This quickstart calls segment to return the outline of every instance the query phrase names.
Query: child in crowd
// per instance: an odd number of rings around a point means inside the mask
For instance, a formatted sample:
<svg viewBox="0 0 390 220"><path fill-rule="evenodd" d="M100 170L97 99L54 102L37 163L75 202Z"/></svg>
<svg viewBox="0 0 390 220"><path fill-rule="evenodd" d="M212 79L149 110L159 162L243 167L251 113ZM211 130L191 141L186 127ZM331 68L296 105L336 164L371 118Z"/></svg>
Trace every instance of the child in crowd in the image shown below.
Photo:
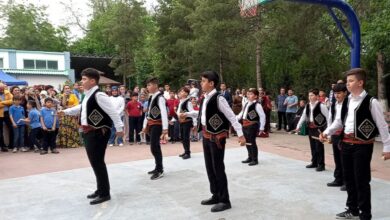
<svg viewBox="0 0 390 220"><path fill-rule="evenodd" d="M28 146L32 149L37 153L42 148L40 142L38 141L42 131L41 126L42 128L40 121L40 114L38 110L37 109L37 105L35 101L28 100L27 104L28 114L28 118L24 119L24 122L29 123L31 129L29 134L29 138L30 142L28 143L32 146Z"/></svg>
<svg viewBox="0 0 390 220"><path fill-rule="evenodd" d="M134 134L136 137L136 142L141 145L140 132L140 124L142 124L142 112L143 108L142 104L138 101L138 93L133 93L131 97L131 101L129 101L126 107L127 112L129 116L129 141L131 145L134 143Z"/></svg>
<svg viewBox="0 0 390 220"><path fill-rule="evenodd" d="M46 98L45 101L45 105L46 106L41 109L41 124L43 131L43 145L42 147L43 149L40 154L43 155L48 153L48 148L50 147L52 153L54 154L58 154L59 152L56 148L56 137L57 119L56 112L53 108L53 100L50 98Z"/></svg>
<svg viewBox="0 0 390 220"><path fill-rule="evenodd" d="M17 151L21 150L22 152L26 152L28 151L24 146L24 134L25 124L23 118L24 120L25 113L24 108L20 105L21 101L21 97L19 96L14 96L13 99L13 105L10 107L9 112L10 121L12 122L13 128L13 136L14 134L13 145L14 146L13 153L19 152Z"/></svg>
<svg viewBox="0 0 390 220"><path fill-rule="evenodd" d="M197 118L193 118L193 129L191 131L191 140L192 142L196 142L200 139L199 135L197 131ZM194 111L200 112L199 111L199 106L197 100L197 98L195 97L191 97L191 102L193 106Z"/></svg>

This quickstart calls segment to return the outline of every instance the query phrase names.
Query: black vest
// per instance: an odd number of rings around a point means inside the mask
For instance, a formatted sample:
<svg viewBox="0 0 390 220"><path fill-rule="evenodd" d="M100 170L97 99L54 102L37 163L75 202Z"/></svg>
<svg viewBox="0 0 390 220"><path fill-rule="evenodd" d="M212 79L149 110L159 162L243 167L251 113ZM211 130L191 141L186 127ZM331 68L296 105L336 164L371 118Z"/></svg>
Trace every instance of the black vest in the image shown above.
<svg viewBox="0 0 390 220"><path fill-rule="evenodd" d="M96 98L96 94L101 91L98 88L89 98L87 101L86 105L87 117L87 121L88 125L92 127L97 129L105 127L107 128L111 128L113 124L113 123L111 119L108 115L98 104Z"/></svg>
<svg viewBox="0 0 390 220"><path fill-rule="evenodd" d="M206 131L212 134L218 134L224 132L228 132L229 130L229 122L228 120L223 113L219 110L218 103L218 98L222 95L217 92L217 93L212 96L208 101L207 103L204 103L204 98L202 101L200 107L198 119L198 131L200 132L202 129L201 119L202 113L203 105L207 105L206 112Z"/></svg>
<svg viewBox="0 0 390 220"><path fill-rule="evenodd" d="M325 116L322 114L321 109L321 104L319 101L315 107L314 107L313 111L313 115L314 123L317 127L321 128L325 128L327 124L327 120ZM310 103L309 102L306 106L306 112L307 122L309 125L310 121L310 111L311 111L310 107Z"/></svg>
<svg viewBox="0 0 390 220"><path fill-rule="evenodd" d="M344 124L344 122L346 118L346 116L348 112L348 104L349 102L348 97L347 95L343 101L341 111L341 120ZM332 122L334 121L337 113L336 112L336 102L338 101L334 102L333 102L331 106L331 112L332 116L331 121Z"/></svg>
<svg viewBox="0 0 390 220"><path fill-rule="evenodd" d="M259 123L260 119L260 117L256 110L256 105L261 103L257 102L254 102L256 103L251 104L248 109L246 120L250 120L248 121ZM244 111L246 107L245 105L244 109ZM247 105L250 103L245 104Z"/></svg>
<svg viewBox="0 0 390 220"><path fill-rule="evenodd" d="M161 115L161 111L159 106L158 103L159 100L162 95L162 93L160 93L153 99L152 103L149 104L148 113L149 111L148 118L149 118L153 120L160 120L162 119Z"/></svg>
<svg viewBox="0 0 390 220"><path fill-rule="evenodd" d="M370 109L371 107L371 103L374 98L371 96L367 94L360 105L355 109L355 129L354 127L355 134L355 138L360 139L358 140L366 141L374 139L378 134L378 129L374 120L373 119Z"/></svg>
<svg viewBox="0 0 390 220"><path fill-rule="evenodd" d="M180 113L185 113L189 112L188 107L188 103L190 99L188 98L182 103L181 108L181 109ZM188 121L192 121L192 118L191 117L187 117L186 120Z"/></svg>

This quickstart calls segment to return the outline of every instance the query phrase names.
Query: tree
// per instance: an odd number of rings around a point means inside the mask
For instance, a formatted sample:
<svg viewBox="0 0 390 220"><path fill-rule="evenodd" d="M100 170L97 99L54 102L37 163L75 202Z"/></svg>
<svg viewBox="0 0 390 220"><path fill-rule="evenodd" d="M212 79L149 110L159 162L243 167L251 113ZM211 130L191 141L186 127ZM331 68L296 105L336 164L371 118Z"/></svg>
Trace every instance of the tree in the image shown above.
<svg viewBox="0 0 390 220"><path fill-rule="evenodd" d="M61 26L56 28L48 22L45 12L45 8L35 6L31 4L27 5L17 5L9 4L1 10L7 19L7 25L5 29L5 37L0 40L0 47L11 48L15 49L28 50L62 51L67 50L68 40L67 36L68 32L68 28Z"/></svg>

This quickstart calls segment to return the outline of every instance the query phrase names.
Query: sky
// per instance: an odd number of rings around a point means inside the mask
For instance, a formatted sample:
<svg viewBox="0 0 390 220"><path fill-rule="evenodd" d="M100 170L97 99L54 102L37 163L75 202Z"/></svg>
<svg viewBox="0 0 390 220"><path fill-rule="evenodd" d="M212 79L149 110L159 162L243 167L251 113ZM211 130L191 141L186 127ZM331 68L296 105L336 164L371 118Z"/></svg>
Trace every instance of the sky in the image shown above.
<svg viewBox="0 0 390 220"><path fill-rule="evenodd" d="M62 25L70 28L70 40L73 41L77 39L83 37L84 33L80 27L75 24L76 20L72 14L71 10L68 10L67 7L71 7L74 12L80 19L80 23L84 26L86 26L91 17L92 10L89 6L89 0L13 0L15 3L28 4L30 3L39 6L46 6L47 8L46 12L47 12L49 22L56 26ZM146 7L150 10L157 5L157 0L145 0ZM10 0L0 0L0 2L7 2Z"/></svg>

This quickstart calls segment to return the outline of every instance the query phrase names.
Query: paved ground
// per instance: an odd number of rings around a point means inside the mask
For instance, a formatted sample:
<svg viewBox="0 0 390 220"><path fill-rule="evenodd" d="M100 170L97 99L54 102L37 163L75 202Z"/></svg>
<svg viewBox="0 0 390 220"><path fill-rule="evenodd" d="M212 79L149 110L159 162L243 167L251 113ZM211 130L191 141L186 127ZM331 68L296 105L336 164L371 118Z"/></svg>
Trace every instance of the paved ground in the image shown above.
<svg viewBox="0 0 390 220"><path fill-rule="evenodd" d="M343 210L347 193L325 186L326 182L332 180L331 151L327 147L327 171L320 173L304 168L309 157L306 137L274 133L270 139L258 139L261 146L260 165L255 167L249 167L239 162L246 157L246 148L237 147L235 138L230 138L228 144L231 148L227 149L225 160L233 209L220 213L210 213L210 207L200 205L200 200L210 197L202 153L194 153L191 159L185 161L175 156L182 151L179 145L164 145L166 177L156 181L151 181L146 173L153 165L147 146L133 146L109 148L107 157L112 191L112 201L95 206L90 206L85 196L94 190L95 185L94 178L83 149L62 149L61 154L40 156L32 153L0 154L1 171L0 176L0 191L2 207L0 214L0 220L17 219L136 219L277 219L334 219L334 214ZM380 144L375 147L373 166L373 174L383 178L374 178L372 182L372 198L374 219L390 219L390 197L389 164L380 160ZM193 152L201 152L200 144L193 144Z"/></svg>

